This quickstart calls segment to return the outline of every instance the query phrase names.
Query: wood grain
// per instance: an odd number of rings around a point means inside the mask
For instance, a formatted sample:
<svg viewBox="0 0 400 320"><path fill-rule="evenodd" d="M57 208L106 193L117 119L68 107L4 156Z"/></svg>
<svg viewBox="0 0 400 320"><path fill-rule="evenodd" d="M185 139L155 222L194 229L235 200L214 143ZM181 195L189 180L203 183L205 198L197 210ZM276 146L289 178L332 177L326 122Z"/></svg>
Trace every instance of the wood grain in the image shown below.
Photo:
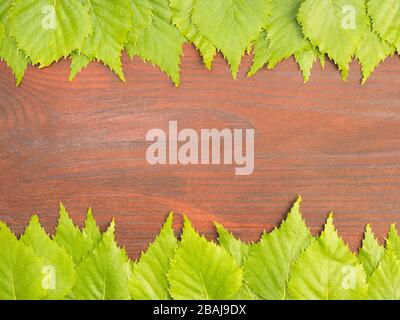
<svg viewBox="0 0 400 320"><path fill-rule="evenodd" d="M219 56L211 73L204 68L195 50L187 45L182 63L182 85L176 89L162 72L138 59L132 62L123 57L127 83L122 83L103 65L93 63L71 83L67 81L69 62L63 61L47 69L40 70L30 67L21 87L15 87L11 73L3 63L0 68L0 219L9 224L17 233L21 233L29 217L37 212L49 233L53 233L57 218L58 203L62 201L78 224L82 223L87 208L91 205L103 229L112 217L116 217L118 241L126 246L130 255L135 258L155 236L168 212L174 210L177 214L177 229L185 212L197 228L211 238L215 236L212 221L219 221L244 240L256 240L263 229L269 230L279 223L299 193L303 198L303 214L315 234L320 230L329 212L334 210L337 229L353 249L358 246L365 223L372 223L381 238L385 235L389 222L400 222L400 68L398 58L391 58L378 68L366 85L360 86L359 66L354 61L347 83L342 82L335 67L329 62L324 71L316 65L310 83L304 84L295 64L290 58L273 70L264 70L251 78L246 78L250 57L245 58L237 81L232 81L225 61ZM255 174L245 177L234 176L234 166L149 166L145 159L146 148L145 135L150 128L167 128L168 120L177 120L182 128L256 128L256 154Z"/></svg>

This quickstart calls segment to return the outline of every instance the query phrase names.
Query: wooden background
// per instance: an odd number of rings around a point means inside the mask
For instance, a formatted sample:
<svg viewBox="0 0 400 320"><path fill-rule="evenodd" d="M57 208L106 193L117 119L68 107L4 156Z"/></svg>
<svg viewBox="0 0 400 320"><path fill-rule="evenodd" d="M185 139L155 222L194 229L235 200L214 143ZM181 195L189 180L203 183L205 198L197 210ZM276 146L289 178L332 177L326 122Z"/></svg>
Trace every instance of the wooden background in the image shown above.
<svg viewBox="0 0 400 320"><path fill-rule="evenodd" d="M245 58L237 81L231 80L227 65L221 57L217 58L212 72L205 70L194 48L186 46L182 63L182 85L176 89L162 72L138 59L133 62L124 57L127 84L122 83L104 66L94 62L70 84L67 80L69 63L65 60L45 70L30 68L21 87L16 88L10 72L3 63L0 68L0 218L20 234L31 215L37 212L48 231L52 234L57 220L58 202L62 201L78 224L82 223L87 208L91 205L102 228L114 216L117 221L117 238L135 258L155 236L169 211L177 212L176 227L180 225L183 213L188 214L197 228L211 238L215 236L212 221L217 220L245 240L256 240L263 229L269 230L278 224L299 193L303 198L303 214L314 233L320 230L329 212L334 210L337 229L354 250L358 246L365 224L371 222L381 238L385 235L389 222L400 222L400 64L398 58L392 58L379 67L365 86L360 85L359 66L354 62L347 83L342 82L336 68L329 62L323 72L318 65L314 70L311 81L305 86L294 62L290 59L271 71L263 70L250 79L245 77L251 58ZM149 166L145 159L146 148L145 135L150 128L167 128L169 120L177 120L181 128L256 128L256 153L255 174L245 177L234 176L234 166Z"/></svg>

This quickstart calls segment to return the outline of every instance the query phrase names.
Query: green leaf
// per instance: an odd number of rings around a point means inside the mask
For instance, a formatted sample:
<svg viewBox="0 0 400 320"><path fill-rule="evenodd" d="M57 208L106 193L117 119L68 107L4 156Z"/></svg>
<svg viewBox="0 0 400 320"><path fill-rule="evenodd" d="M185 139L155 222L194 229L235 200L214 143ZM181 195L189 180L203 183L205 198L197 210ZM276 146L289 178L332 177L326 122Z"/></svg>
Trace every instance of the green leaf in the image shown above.
<svg viewBox="0 0 400 320"><path fill-rule="evenodd" d="M43 282L46 284L45 288L49 290L46 299L63 299L71 290L75 281L75 273L74 264L72 259L63 248L58 245L54 240L53 242L40 224L38 216L33 216L20 241L33 249L36 255L44 259L44 269L46 271L46 278Z"/></svg>
<svg viewBox="0 0 400 320"><path fill-rule="evenodd" d="M324 230L319 238L315 241L302 253L297 261L293 266L288 286L290 297L294 299L315 300L344 300L361 299L365 298L367 288L365 271L355 256L344 243L335 230L333 223L333 215L331 214L328 219Z"/></svg>
<svg viewBox="0 0 400 320"><path fill-rule="evenodd" d="M128 51L131 51L136 45L141 33L148 27L149 27L152 22L153 14L151 5L149 0L130 0L132 11L131 23L132 27L128 34L126 47L129 48Z"/></svg>
<svg viewBox="0 0 400 320"><path fill-rule="evenodd" d="M77 278L76 285L73 290L74 297L79 300L129 300L130 296L128 288L128 280L130 276L130 266L128 258L124 250L119 248L116 244L114 234L115 225L113 221L106 233L103 235L102 239L94 251L92 251L88 257L82 261L77 270Z"/></svg>
<svg viewBox="0 0 400 320"><path fill-rule="evenodd" d="M0 34L3 33L0 37L3 41L0 41L0 59L5 61L7 65L12 71L16 79L16 84L19 85L22 80L28 64L28 59L22 51L18 49L16 43L15 39L10 36L8 29L4 26L8 26L8 17L13 1L11 0L6 1L2 1L0 4L0 30Z"/></svg>
<svg viewBox="0 0 400 320"><path fill-rule="evenodd" d="M2 22L0 22L0 42L3 41L3 40L5 36L5 28Z"/></svg>
<svg viewBox="0 0 400 320"><path fill-rule="evenodd" d="M311 74L311 71L316 60L319 59L320 61L321 66L324 67L324 56L317 51L317 49L313 48L309 44L308 48L302 51L298 52L294 54L296 62L298 65L302 73L304 79L304 83L308 82L310 78Z"/></svg>
<svg viewBox="0 0 400 320"><path fill-rule="evenodd" d="M131 279L129 283L129 289L134 300L165 300L170 299L168 291L168 284L167 275L171 259L177 246L177 241L172 227L173 215L171 212L159 235L149 247L146 252L141 255L139 262L134 266Z"/></svg>
<svg viewBox="0 0 400 320"><path fill-rule="evenodd" d="M309 49L309 41L304 38L300 27L297 21L297 14L302 1L303 0L271 0L271 15L268 17L266 29L269 40L270 51L268 63L268 67L272 69L279 62L297 53L303 52L305 50Z"/></svg>
<svg viewBox="0 0 400 320"><path fill-rule="evenodd" d="M126 42L128 33L131 28L130 22L132 14L130 0L81 0L84 4L88 11L93 25L93 32L86 40L79 52L87 57L91 60L98 60L102 62L115 72L122 81L126 81L125 80L122 68L121 55Z"/></svg>
<svg viewBox="0 0 400 320"><path fill-rule="evenodd" d="M16 44L15 39L7 35L0 44L0 59L5 61L7 65L12 71L15 77L16 81L16 85L20 85L21 83L28 65L29 61L23 52L17 48Z"/></svg>
<svg viewBox="0 0 400 320"><path fill-rule="evenodd" d="M90 59L84 55L76 52L71 53L71 61L70 70L69 81L73 81L78 73L79 73L84 69L85 69L90 62Z"/></svg>
<svg viewBox="0 0 400 320"><path fill-rule="evenodd" d="M361 69L363 78L362 83L363 85L371 75L376 67L389 56L393 55L395 48L393 47L383 40L369 27L365 32L362 41L355 54L361 65Z"/></svg>
<svg viewBox="0 0 400 320"><path fill-rule="evenodd" d="M202 36L206 37L216 48L220 50L228 61L233 78L237 78L236 77L241 60L246 50L254 40L256 40L261 31L270 12L269 1L261 0L254 0L250 2L245 0L203 0L201 1L196 1L193 8L192 19L197 26Z"/></svg>
<svg viewBox="0 0 400 320"><path fill-rule="evenodd" d="M400 260L400 238L397 231L396 226L395 224L392 224L389 229L388 237L386 241L386 248L393 251L397 256Z"/></svg>
<svg viewBox="0 0 400 320"><path fill-rule="evenodd" d="M93 250L97 245L100 241L102 236L99 228L94 218L91 207L90 209L89 207L82 234L83 238L86 244L87 251L89 252Z"/></svg>
<svg viewBox="0 0 400 320"><path fill-rule="evenodd" d="M153 16L150 24L147 28L140 32L136 43L127 45L127 50L130 57L136 56L140 56L143 60L148 61L156 65L169 76L177 87L180 82L180 64L182 52L182 46L185 40L176 27L171 24L172 12L168 0L150 0Z"/></svg>
<svg viewBox="0 0 400 320"><path fill-rule="evenodd" d="M33 64L37 64L41 67L48 66L63 57L67 57L72 51L81 47L85 39L91 33L91 27L90 18L84 7L76 0L16 0L10 14L10 33L15 38L19 48L23 50L30 58Z"/></svg>
<svg viewBox="0 0 400 320"><path fill-rule="evenodd" d="M0 3L0 15L1 19L3 22L7 20L9 11L11 8L13 4L14 0L2 0Z"/></svg>
<svg viewBox="0 0 400 320"><path fill-rule="evenodd" d="M32 248L26 246L21 242L19 242L11 231L4 223L0 222L0 300L37 300L42 299L46 294L46 290L42 287L43 273L43 260L36 256Z"/></svg>
<svg viewBox="0 0 400 320"><path fill-rule="evenodd" d="M379 265L373 273L369 281L368 298L376 300L400 300L400 261L392 250L386 250L386 251Z"/></svg>
<svg viewBox="0 0 400 320"><path fill-rule="evenodd" d="M101 238L101 234L94 220L91 210L89 209L88 215L83 232L76 226L70 218L64 206L60 203L60 216L54 239L60 246L64 247L68 254L73 258L75 265L79 265L83 258L87 257L89 253L93 250Z"/></svg>
<svg viewBox="0 0 400 320"><path fill-rule="evenodd" d="M349 69L349 64L354 56L366 29L367 29L369 21L366 13L364 0L305 0L300 7L298 14L298 20L302 27L304 36L309 39L314 47L317 47L322 54L326 54L337 64L342 75L342 79L346 80Z"/></svg>
<svg viewBox="0 0 400 320"><path fill-rule="evenodd" d="M251 68L247 74L249 77L252 76L266 65L267 65L269 60L270 50L269 41L267 33L264 29L259 35L255 42L254 43L254 53L253 62Z"/></svg>
<svg viewBox="0 0 400 320"><path fill-rule="evenodd" d="M366 228L364 238L361 249L359 250L358 257L359 260L363 265L367 275L371 275L377 266L382 257L384 250L383 246L381 246L373 233L370 225L367 225Z"/></svg>
<svg viewBox="0 0 400 320"><path fill-rule="evenodd" d="M232 233L225 229L221 224L215 223L216 229L217 227L219 245L229 252L236 260L237 265L242 266L248 257L251 246L250 244L245 244L240 240L235 238ZM232 298L235 300L258 300L259 298L250 288L247 283L244 282L238 293Z"/></svg>
<svg viewBox="0 0 400 320"><path fill-rule="evenodd" d="M221 224L215 223L216 228L218 233L218 239L219 245L229 252L236 260L237 264L241 267L247 258L249 254L250 245L244 243L240 240L235 238L232 233L225 229Z"/></svg>
<svg viewBox="0 0 400 320"><path fill-rule="evenodd" d="M194 44L199 51L203 58L203 61L207 69L211 69L213 60L216 54L216 49L214 45L205 37L201 35L196 25L193 23L192 18L193 7L196 0L170 0L170 4L173 14L172 20L179 30L190 42Z"/></svg>
<svg viewBox="0 0 400 320"><path fill-rule="evenodd" d="M239 291L232 299L233 300L262 300L258 295L254 293L247 283L243 283L242 286Z"/></svg>
<svg viewBox="0 0 400 320"><path fill-rule="evenodd" d="M397 51L400 51L400 2L396 0L368 0L367 5L368 13L372 20L373 29L379 35L381 39L396 47Z"/></svg>
<svg viewBox="0 0 400 320"><path fill-rule="evenodd" d="M300 209L301 197L296 202L279 229L275 229L270 233L264 233L260 242L254 245L251 250L248 258L244 265L245 275L245 279L255 293L265 299L280 300L287 298L287 283L289 279L292 266L303 250L310 244L312 237L300 213Z"/></svg>
<svg viewBox="0 0 400 320"><path fill-rule="evenodd" d="M170 286L170 294L175 299L191 299L210 300L219 299L223 300L233 298L242 286L242 270L236 263L235 259L225 250L214 243L208 241L194 230L189 220L185 217L182 239L171 263L168 275Z"/></svg>

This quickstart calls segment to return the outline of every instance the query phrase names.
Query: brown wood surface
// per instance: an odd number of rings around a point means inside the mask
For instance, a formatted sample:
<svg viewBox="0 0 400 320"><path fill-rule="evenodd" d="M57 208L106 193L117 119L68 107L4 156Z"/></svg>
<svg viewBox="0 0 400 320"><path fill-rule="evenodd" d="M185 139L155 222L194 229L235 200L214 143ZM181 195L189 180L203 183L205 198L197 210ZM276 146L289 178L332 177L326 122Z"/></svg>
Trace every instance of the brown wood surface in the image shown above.
<svg viewBox="0 0 400 320"><path fill-rule="evenodd" d="M118 241L125 246L132 257L136 257L155 236L168 212L175 209L178 227L185 212L197 228L211 238L215 236L212 221L217 220L245 240L256 240L263 229L269 230L279 223L299 193L303 198L303 214L314 232L318 232L329 212L334 210L337 229L353 249L358 246L365 223L372 223L380 237L384 236L390 222L400 222L400 64L398 58L391 58L378 68L366 85L360 86L359 66L354 62L347 83L342 82L334 66L329 62L324 71L316 65L310 83L304 84L295 64L290 58L271 71L265 69L250 79L245 76L251 58L245 57L237 82L232 80L225 61L218 56L212 72L205 70L194 48L186 46L182 63L182 85L176 89L162 72L138 59L133 62L124 57L127 84L122 83L103 65L93 63L71 83L67 81L69 62L64 60L48 69L40 70L30 67L21 87L16 88L10 72L3 63L0 68L0 218L21 234L30 215L38 214L49 232L53 233L57 219L58 202L62 201L78 224L82 223L86 209L91 206L103 229L112 217L116 217ZM256 154L255 174L245 177L234 176L234 166L149 166L145 160L145 135L150 128L167 128L168 120L178 120L180 128L256 128Z"/></svg>

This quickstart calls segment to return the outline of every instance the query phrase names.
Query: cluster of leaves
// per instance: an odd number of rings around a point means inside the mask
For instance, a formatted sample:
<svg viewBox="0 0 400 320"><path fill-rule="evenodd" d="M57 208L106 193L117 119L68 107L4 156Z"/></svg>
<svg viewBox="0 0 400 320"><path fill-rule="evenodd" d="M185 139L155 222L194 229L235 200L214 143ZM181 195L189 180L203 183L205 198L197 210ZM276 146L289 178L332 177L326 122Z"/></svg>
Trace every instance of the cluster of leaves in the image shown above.
<svg viewBox="0 0 400 320"><path fill-rule="evenodd" d="M180 62L182 54L182 45L186 42L194 44L203 58L205 66L210 69L217 52L221 52L230 65L232 76L236 77L243 55L253 49L254 53L253 64L248 74L252 75L265 66L272 69L281 61L293 56L298 64L305 80L309 80L314 62L319 59L323 66L326 55L337 64L343 79L347 77L351 60L356 57L362 66L363 82L371 75L376 66L388 56L393 55L400 47L400 2L392 0L201 0L0 0L0 56L13 71L18 85L21 81L28 64L36 65L40 68L48 66L64 57L71 57L70 81L93 60L101 61L117 74L121 80L125 81L120 55L124 49L131 58L137 56L156 65L167 74L177 86L180 81Z"/></svg>
<svg viewBox="0 0 400 320"><path fill-rule="evenodd" d="M123 248L118 247L114 237L115 226L114 221L104 233L99 230L90 209L82 230L75 225L62 205L55 237L50 237L41 226L37 216L33 216L23 235L18 239L5 224L0 223L0 300L9 299L79 299L83 300L128 299L153 300L180 299L239 299L243 300L260 299L400 299L400 238L393 224L390 228L385 247L380 245L371 230L370 225L366 228L364 241L357 255L350 251L334 229L332 214L328 218L324 229L319 237L312 236L301 215L299 198L280 227L269 233L265 232L257 243L243 243L217 223L218 243L208 240L196 232L186 216L180 241L175 235L173 229L173 214L169 215L159 235L137 261L130 260Z"/></svg>

